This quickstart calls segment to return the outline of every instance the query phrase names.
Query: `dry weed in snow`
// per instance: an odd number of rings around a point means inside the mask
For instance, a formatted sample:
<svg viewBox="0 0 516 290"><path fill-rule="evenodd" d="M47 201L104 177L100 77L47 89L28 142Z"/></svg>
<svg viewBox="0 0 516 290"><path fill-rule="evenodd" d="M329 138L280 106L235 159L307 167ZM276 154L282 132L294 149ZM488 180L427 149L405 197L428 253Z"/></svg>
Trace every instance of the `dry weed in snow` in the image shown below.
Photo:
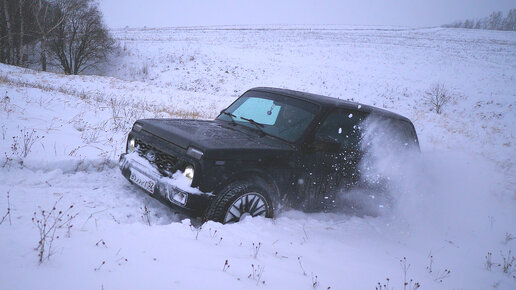
<svg viewBox="0 0 516 290"><path fill-rule="evenodd" d="M58 234L58 229L60 232L63 228L66 230L65 234L70 238L70 232L73 226L72 222L79 213L70 213L74 206L71 205L63 211L57 208L59 202L61 199L60 197L54 204L50 210L41 210L33 213L32 221L39 231L39 239L37 247L35 249L38 253L39 263L42 263L50 258L54 253L52 247L55 240L61 238Z"/></svg>

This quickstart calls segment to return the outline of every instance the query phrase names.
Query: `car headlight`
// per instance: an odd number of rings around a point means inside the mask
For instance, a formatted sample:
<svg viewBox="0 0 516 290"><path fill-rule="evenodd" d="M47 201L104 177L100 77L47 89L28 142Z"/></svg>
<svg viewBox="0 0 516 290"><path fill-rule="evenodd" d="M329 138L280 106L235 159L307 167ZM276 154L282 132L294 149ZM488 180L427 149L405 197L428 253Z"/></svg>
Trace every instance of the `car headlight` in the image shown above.
<svg viewBox="0 0 516 290"><path fill-rule="evenodd" d="M127 153L131 153L135 151L136 143L135 145L135 140L136 139L132 138L128 141L127 148Z"/></svg>
<svg viewBox="0 0 516 290"><path fill-rule="evenodd" d="M186 166L183 172L183 175L187 178L191 180L193 180L194 176L194 169L192 165L187 165L189 166Z"/></svg>

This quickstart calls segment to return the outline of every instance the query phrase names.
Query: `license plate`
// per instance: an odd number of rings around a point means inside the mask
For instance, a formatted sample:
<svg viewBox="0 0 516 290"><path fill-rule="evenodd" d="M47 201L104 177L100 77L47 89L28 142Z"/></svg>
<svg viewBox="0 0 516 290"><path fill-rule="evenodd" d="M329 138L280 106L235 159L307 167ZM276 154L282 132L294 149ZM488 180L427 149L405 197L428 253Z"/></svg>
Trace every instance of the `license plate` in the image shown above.
<svg viewBox="0 0 516 290"><path fill-rule="evenodd" d="M130 180L144 189L153 194L156 182L150 178L142 174L137 171L131 170Z"/></svg>

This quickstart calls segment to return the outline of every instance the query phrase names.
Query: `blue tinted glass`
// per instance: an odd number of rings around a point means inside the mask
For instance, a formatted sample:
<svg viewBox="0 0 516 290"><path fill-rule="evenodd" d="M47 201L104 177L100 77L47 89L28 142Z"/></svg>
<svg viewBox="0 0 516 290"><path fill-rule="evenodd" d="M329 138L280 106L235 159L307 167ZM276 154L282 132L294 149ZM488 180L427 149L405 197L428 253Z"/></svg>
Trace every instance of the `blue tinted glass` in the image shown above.
<svg viewBox="0 0 516 290"><path fill-rule="evenodd" d="M263 124L267 125L271 125L275 124L279 112L281 107L274 104L274 100L260 98L250 97L245 100L238 108L233 111L233 114L237 116L237 118L242 117L252 119L257 122Z"/></svg>

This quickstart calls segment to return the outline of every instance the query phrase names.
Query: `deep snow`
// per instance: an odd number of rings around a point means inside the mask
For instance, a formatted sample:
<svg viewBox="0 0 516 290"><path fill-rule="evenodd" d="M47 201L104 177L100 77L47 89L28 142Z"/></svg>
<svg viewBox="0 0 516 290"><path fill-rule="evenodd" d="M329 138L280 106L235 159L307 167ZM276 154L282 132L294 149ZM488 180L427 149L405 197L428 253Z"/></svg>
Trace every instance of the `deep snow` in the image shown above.
<svg viewBox="0 0 516 290"><path fill-rule="evenodd" d="M0 289L68 289L72 288L137 289L177 288L182 289L232 288L311 289L316 281L318 289L372 289L389 279L388 289L403 289L404 274L399 263L405 256L409 265L406 278L420 283L423 289L512 289L516 286L515 272L505 274L497 264L486 270L486 257L491 251L493 263L498 264L510 249L515 256L516 214L515 123L516 87L516 38L512 32L447 29L401 29L361 27L293 27L286 29L268 27L219 27L113 31L121 46L121 55L104 71L108 76L65 76L0 65L0 167L0 218L7 212L8 196L12 214L0 226ZM393 158L375 151L375 169L393 180L388 196L375 192L352 192L341 197L357 207L337 213L308 214L286 209L274 219L249 218L238 224L225 225L209 222L199 228L199 222L174 213L130 184L118 172L117 157L125 149L125 135L135 119L143 117L190 117L211 118L248 88L259 85L276 86L319 93L387 108L414 120L423 153ZM60 238L54 241L52 257L40 265L37 258L38 230L31 220L35 212L48 211L59 198L59 210L74 205L70 212L78 214L68 235L66 228L57 231ZM437 81L443 82L455 99L437 116L424 101L425 92ZM25 158L21 149L23 134L32 134L35 142ZM253 267L264 270L259 281L253 274ZM224 270L226 259L231 267Z"/></svg>

